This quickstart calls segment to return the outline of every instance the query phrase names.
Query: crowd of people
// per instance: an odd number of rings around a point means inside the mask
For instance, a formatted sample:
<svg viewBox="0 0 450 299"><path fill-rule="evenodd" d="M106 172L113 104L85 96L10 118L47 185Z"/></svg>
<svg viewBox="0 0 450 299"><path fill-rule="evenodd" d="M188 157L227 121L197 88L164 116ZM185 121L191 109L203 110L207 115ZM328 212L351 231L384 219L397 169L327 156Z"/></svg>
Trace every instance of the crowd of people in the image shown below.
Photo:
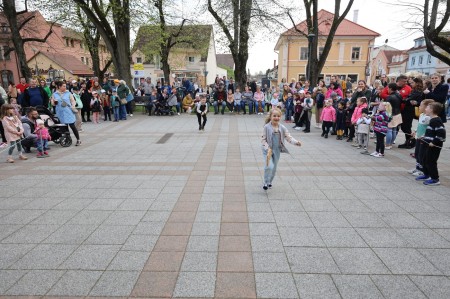
<svg viewBox="0 0 450 299"><path fill-rule="evenodd" d="M54 115L60 124L68 126L72 131L76 139L76 146L81 146L80 132L82 132L82 124L88 122L99 124L102 117L104 121L119 121L126 120L128 116L132 116L132 101L133 97L129 88L123 80L114 80L110 82L106 77L101 84L96 76L90 80L61 80L53 81L48 86L44 79L30 79L28 83L22 77L19 84L10 83L7 92L0 86L0 97L1 115L0 132L2 140L0 148L8 148L8 155L7 162L14 163L12 154L16 146L19 153L19 159L25 160L26 156L22 153L30 153L32 148L37 148L37 158L48 157L48 142L52 138L40 117L39 112Z"/></svg>
<svg viewBox="0 0 450 299"><path fill-rule="evenodd" d="M335 134L337 140L345 140L354 146L364 150L360 153L380 158L384 157L385 151L393 148L399 129L405 134L405 142L397 147L409 149L415 148L417 167L411 172L419 178L429 175L433 183L439 183L436 164L445 136L445 123L450 116L450 95L449 90L450 78L445 84L439 74L432 74L429 79L411 78L401 75L389 84L385 75L369 84L363 80L352 82L349 78L341 81L339 77L332 76L328 85L321 79L315 87L307 80L297 82L294 78L289 85L284 78L278 86L261 86L252 81L241 91L232 78L216 78L214 84L205 88L184 78L173 85L162 85L159 81L154 85L150 78L142 79L135 91L134 96L147 98L145 109L149 115L155 114L192 112L198 116L199 130L204 130L210 105L214 107L214 114L224 114L226 109L233 114L270 114L276 107L282 114L285 123L292 123L294 129L310 134L313 113L315 116L315 127L322 129L321 136L325 138ZM30 152L31 146L38 149L38 157L48 156L48 143L49 135L38 121L39 115L34 107L43 106L55 113L60 122L69 126L77 140L76 145L82 145L79 134L82 130L82 123L91 122L98 124L101 120L118 122L133 116L133 95L125 81L104 79L102 83L95 77L87 81L68 80L54 81L48 87L45 80L31 79L28 85L23 78L18 85L10 84L7 92L0 87L2 110L1 147L9 146L8 162L13 162L12 151L17 145L20 159L25 159L23 152ZM370 136L376 139L376 150L370 154L368 150ZM414 131L412 126L414 118L419 120L419 127ZM428 132L431 126L433 132ZM429 139L431 133L434 139Z"/></svg>
<svg viewBox="0 0 450 299"><path fill-rule="evenodd" d="M449 91L450 79L445 84L440 74L432 74L429 79L415 78L410 78L404 75L398 76L393 82L388 83L385 76L374 81L371 85L363 80L358 81L355 89L352 89L352 83L349 79L343 84L333 75L327 87L324 81L320 80L316 87L311 87L308 81L302 82L296 82L294 78L289 85L284 78L279 86L264 91L266 106L276 106L284 111L285 123L294 123L294 129L309 133L312 115L315 109L316 128L322 128L321 136L327 138L331 135L336 135L337 140L345 140L354 146L364 150L360 153L383 159L386 150L391 150L400 128L405 135L405 142L397 147L416 150L411 154L416 160L416 166L409 172L416 176L416 180L424 181L424 185L440 185L437 167L437 162L446 136L445 125L448 118L450 95ZM376 139L375 151L370 153L368 149L370 136ZM413 130L413 119L418 119L418 126ZM271 181L266 181L264 185L271 185Z"/></svg>

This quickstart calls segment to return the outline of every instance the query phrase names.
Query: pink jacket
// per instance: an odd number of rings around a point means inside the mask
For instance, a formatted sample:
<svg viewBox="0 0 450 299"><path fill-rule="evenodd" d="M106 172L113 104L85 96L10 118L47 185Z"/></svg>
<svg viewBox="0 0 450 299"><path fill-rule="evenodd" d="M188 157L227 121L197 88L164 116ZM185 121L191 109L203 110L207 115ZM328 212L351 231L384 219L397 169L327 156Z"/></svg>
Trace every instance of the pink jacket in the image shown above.
<svg viewBox="0 0 450 299"><path fill-rule="evenodd" d="M341 89L340 88L334 89L328 88L326 95L326 99L331 98L331 93L334 92L340 97L343 98L343 93Z"/></svg>
<svg viewBox="0 0 450 299"><path fill-rule="evenodd" d="M359 118L361 118L363 109L368 107L367 103L365 103L359 106L356 106L356 107L352 116L351 121L352 124L355 124Z"/></svg>
<svg viewBox="0 0 450 299"><path fill-rule="evenodd" d="M320 120L323 121L335 122L336 118L336 113L335 109L331 106L327 107L324 107L321 114Z"/></svg>
<svg viewBox="0 0 450 299"><path fill-rule="evenodd" d="M34 133L38 136L38 139L43 138L41 139L46 140L50 141L51 139L51 137L49 133L47 128L43 127L45 128L37 128Z"/></svg>
<svg viewBox="0 0 450 299"><path fill-rule="evenodd" d="M255 92L254 95L254 100L259 102L260 101L264 101L264 93L262 92Z"/></svg>

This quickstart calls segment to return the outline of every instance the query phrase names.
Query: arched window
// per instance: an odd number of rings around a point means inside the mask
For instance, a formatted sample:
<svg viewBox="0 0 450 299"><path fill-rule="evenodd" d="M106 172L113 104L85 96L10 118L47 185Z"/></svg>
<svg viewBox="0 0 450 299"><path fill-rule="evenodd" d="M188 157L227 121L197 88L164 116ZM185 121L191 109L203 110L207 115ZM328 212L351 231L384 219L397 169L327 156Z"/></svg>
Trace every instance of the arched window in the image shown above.
<svg viewBox="0 0 450 299"><path fill-rule="evenodd" d="M1 73L1 82L2 86L6 91L8 87L10 81L12 82L14 81L13 76L13 75L12 71L8 70L2 70Z"/></svg>

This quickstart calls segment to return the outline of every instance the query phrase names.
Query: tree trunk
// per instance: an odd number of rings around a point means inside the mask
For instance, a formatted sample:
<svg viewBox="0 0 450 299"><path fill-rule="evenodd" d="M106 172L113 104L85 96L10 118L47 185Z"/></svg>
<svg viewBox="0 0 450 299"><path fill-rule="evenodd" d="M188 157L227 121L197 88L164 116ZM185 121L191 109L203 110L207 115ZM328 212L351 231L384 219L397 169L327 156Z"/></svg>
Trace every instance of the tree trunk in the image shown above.
<svg viewBox="0 0 450 299"><path fill-rule="evenodd" d="M131 89L132 87L130 65L131 60L130 57L130 13L128 0L111 0L110 3L112 6L114 26L114 31L112 28L103 12L101 10L101 5L95 0L91 0L89 3L84 0L72 0L79 5L88 18L96 27L112 56L112 61L115 67L116 72L115 76L125 81Z"/></svg>
<svg viewBox="0 0 450 299"><path fill-rule="evenodd" d="M239 59L235 59L235 68L234 73L235 77L235 81L238 87L243 91L245 87L246 85L247 87L247 81L246 62L244 65L243 60Z"/></svg>
<svg viewBox="0 0 450 299"><path fill-rule="evenodd" d="M20 34L19 25L17 19L17 12L15 6L15 0L3 0L3 10L7 18L8 22L10 26L11 33L11 37L14 47L14 51L16 52L20 68L21 76L25 78L27 81L32 78L32 74L30 69L27 64L26 54L24 48L24 43Z"/></svg>
<svg viewBox="0 0 450 299"><path fill-rule="evenodd" d="M163 51L161 54L161 66L162 72L163 70L165 84L170 84L170 66L168 60L169 53L166 52L168 51Z"/></svg>

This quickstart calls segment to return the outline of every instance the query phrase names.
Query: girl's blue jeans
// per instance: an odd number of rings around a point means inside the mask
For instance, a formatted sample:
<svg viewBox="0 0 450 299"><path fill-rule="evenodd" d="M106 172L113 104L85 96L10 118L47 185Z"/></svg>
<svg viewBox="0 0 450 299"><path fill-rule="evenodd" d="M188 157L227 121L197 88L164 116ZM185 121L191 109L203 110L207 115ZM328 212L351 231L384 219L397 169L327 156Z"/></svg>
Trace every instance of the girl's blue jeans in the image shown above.
<svg viewBox="0 0 450 299"><path fill-rule="evenodd" d="M388 130L386 136L386 145L391 146L395 140L398 132L398 128L396 127L392 128L388 128Z"/></svg>
<svg viewBox="0 0 450 299"><path fill-rule="evenodd" d="M270 158L268 166L267 164L267 152L268 151L263 148L262 153L263 151L264 163L264 184L272 184L272 182L275 176L277 168L277 165L279 161L280 157L280 153L273 152L271 159Z"/></svg>
<svg viewBox="0 0 450 299"><path fill-rule="evenodd" d="M118 106L113 108L114 116L114 120L117 121L120 119L119 112L120 107Z"/></svg>

